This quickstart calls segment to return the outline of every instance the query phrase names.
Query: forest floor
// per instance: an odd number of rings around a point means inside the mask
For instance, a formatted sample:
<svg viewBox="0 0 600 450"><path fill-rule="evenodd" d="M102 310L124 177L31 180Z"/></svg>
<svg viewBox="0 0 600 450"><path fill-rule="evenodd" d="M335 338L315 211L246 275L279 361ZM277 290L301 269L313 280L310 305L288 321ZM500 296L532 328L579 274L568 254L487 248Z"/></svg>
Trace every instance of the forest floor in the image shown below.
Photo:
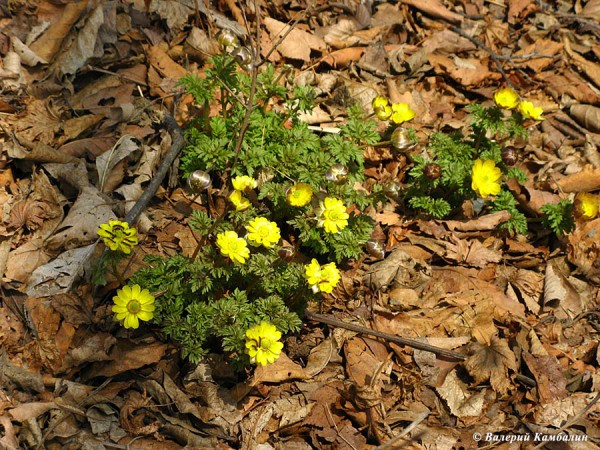
<svg viewBox="0 0 600 450"><path fill-rule="evenodd" d="M576 219L572 230L559 236L544 223L541 207L585 193L600 193L600 1L547 3L535 0L409 0L391 1L259 0L246 2L190 0L0 0L0 42L0 194L2 209L0 260L3 276L0 303L0 448L13 449L318 449L600 448L600 393L600 219ZM129 332L114 322L109 302L120 283L113 278L104 286L91 285L89 262L100 257L103 246L96 233L100 224L125 216L147 188L174 142L172 129L164 125L166 112L184 129L199 110L177 82L188 73L204 74L208 57L221 51L216 39L219 29L231 29L253 45L258 22L261 55L274 65L285 88L311 84L319 95L317 108L304 118L314 127L334 128L345 122L347 106L357 101L368 113L377 94L409 105L417 114L410 124L420 142L410 153L424 152L431 133L461 131L470 125L469 103L493 105L495 92L508 85L544 110L544 121L526 121L529 138L514 142L518 167L528 175L525 183L506 183L527 218L527 233L516 234L499 227L508 217L503 212L479 215L470 199L444 219L434 219L391 200L370 212L385 254L367 253L342 265L342 281L311 310L337 320L455 352L458 358L307 319L299 333L284 337L284 351L276 363L234 374L216 352L195 366L151 323ZM145 255L191 255L196 244L189 229L190 209L204 207L191 199L175 163L136 224L141 240L122 275L126 278L143 265ZM414 160L408 154L379 146L364 148L366 183L405 185ZM107 157L118 146L120 158Z"/></svg>

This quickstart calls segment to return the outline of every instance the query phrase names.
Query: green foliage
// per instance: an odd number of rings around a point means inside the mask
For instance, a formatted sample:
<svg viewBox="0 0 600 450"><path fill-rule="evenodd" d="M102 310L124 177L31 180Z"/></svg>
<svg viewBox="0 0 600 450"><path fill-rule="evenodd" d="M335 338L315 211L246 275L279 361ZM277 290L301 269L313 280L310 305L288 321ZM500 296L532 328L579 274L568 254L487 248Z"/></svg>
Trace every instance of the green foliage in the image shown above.
<svg viewBox="0 0 600 450"><path fill-rule="evenodd" d="M301 325L300 318L307 301L318 298L304 278L305 264L282 260L279 243L272 248L250 247L250 255L244 264L234 264L221 254L215 243L217 234L232 230L244 238L247 224L257 217L264 217L278 224L283 239L295 243L306 257L319 259L322 263L360 257L373 231L373 220L360 212L385 198L379 185L369 192L354 187L364 180L363 146L377 143L380 139L375 123L367 118L359 106L355 105L348 110L348 121L338 134L317 135L299 120L300 114L313 110L316 96L312 87L297 87L290 91L280 85L274 68L268 65L257 73L254 87L251 75L239 70L234 60L227 55L212 57L204 79L189 73L180 82L194 98L203 112L192 121L186 132L188 144L182 153L181 166L186 177L196 170L208 171L215 186L226 196L233 191L231 177L246 175L258 179L258 188L242 194L251 199L252 206L243 211L236 211L227 199L227 209L218 217L212 217L205 212L195 211L189 219L189 225L199 243L193 259L179 255L168 258L148 257L148 266L134 274L131 280L157 294L154 322L160 325L165 335L181 345L183 355L195 363L212 350L227 352L238 366L249 361L244 351L246 330L264 320L273 324L283 333L297 331ZM317 223L326 197L340 199L346 208L355 206L346 226L336 233L328 233ZM291 206L286 199L287 189L299 182L308 184L314 192L312 201L303 207ZM348 172L345 181L337 182L326 177L327 170L338 163L347 166ZM210 117L208 111L215 111L215 100L218 113ZM241 141L239 131L247 125Z"/></svg>
<svg viewBox="0 0 600 450"><path fill-rule="evenodd" d="M545 225L549 227L558 235L571 232L574 228L573 209L573 203L568 199L564 199L556 204L549 204L543 205L540 209L545 215L543 222Z"/></svg>
<svg viewBox="0 0 600 450"><path fill-rule="evenodd" d="M525 234L527 231L527 220L524 214L517 209L516 205L516 201L513 195L510 192L502 190L492 202L492 208L491 212L498 212L504 210L508 211L512 216L510 220L500 225L502 228L506 228L509 232L513 232L521 234Z"/></svg>
<svg viewBox="0 0 600 450"><path fill-rule="evenodd" d="M502 162L501 154L503 145L508 139L526 138L526 131L522 124L523 119L520 114L506 114L504 110L496 106L487 107L477 104L469 105L471 116L471 125L468 135L457 133L435 133L431 136L424 156L413 156L414 164L409 173L410 177L405 197L409 206L421 210L435 218L442 218L448 215L465 200L477 196L472 187L472 176L473 166L476 159L491 160L501 169L506 178L514 178L522 183L526 181L526 174L520 169L506 167ZM503 190L491 201L492 211L508 210L513 217L502 226L511 232L522 233L527 232L527 221L523 213L518 210L516 201L510 191ZM432 180L428 178L426 168L427 164L438 164L441 170L441 177Z"/></svg>

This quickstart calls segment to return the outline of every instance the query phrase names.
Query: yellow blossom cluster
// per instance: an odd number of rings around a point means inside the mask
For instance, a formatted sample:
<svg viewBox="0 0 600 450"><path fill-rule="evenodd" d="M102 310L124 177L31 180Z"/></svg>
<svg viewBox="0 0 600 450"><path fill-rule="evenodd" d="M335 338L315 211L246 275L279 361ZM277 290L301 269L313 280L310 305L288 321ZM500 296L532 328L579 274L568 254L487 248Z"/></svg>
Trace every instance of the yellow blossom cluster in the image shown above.
<svg viewBox="0 0 600 450"><path fill-rule="evenodd" d="M497 105L505 109L512 109L517 108L521 115L525 118L531 119L539 121L545 120L543 116L543 109L540 107L536 107L532 102L520 99L519 94L510 87L499 89L494 95L494 100Z"/></svg>
<svg viewBox="0 0 600 450"><path fill-rule="evenodd" d="M245 344L246 352L250 358L251 363L263 366L270 364L279 358L284 345L280 341L282 333L273 325L264 321L246 331L246 342Z"/></svg>
<svg viewBox="0 0 600 450"><path fill-rule="evenodd" d="M388 98L381 96L376 96L371 103L376 116L381 120L391 120L393 123L398 125L411 120L415 117L416 114L407 103L394 103L390 105Z"/></svg>

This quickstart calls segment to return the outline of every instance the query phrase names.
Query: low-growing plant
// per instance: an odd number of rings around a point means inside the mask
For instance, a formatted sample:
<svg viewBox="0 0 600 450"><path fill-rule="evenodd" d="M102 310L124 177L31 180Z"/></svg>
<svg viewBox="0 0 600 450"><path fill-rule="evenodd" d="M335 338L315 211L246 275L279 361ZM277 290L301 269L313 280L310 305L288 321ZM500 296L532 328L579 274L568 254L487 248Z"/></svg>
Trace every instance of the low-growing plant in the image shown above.
<svg viewBox="0 0 600 450"><path fill-rule="evenodd" d="M318 298L321 292L331 293L341 279L337 264L361 256L373 230L373 220L361 211L385 198L379 185L370 192L356 188L364 179L363 147L380 141L375 124L356 104L349 108L347 122L337 134L318 135L299 116L313 109L316 96L310 87L296 87L290 92L282 86L273 67L267 64L259 70L253 65L225 53L211 58L204 79L190 73L180 81L203 112L192 120L186 132L188 145L183 151L181 166L191 188L222 199L225 206L220 212L194 210L188 223L198 243L193 256L147 257L147 266L132 276L130 283L144 287L155 295L153 322L161 327L165 335L181 345L183 355L195 363L215 349L227 353L238 368L248 363L267 364L278 358L281 347L273 342L283 333L299 331L302 322L300 318L308 302ZM122 310L123 300L117 299L121 317L130 317ZM233 48L232 55L248 54Z"/></svg>

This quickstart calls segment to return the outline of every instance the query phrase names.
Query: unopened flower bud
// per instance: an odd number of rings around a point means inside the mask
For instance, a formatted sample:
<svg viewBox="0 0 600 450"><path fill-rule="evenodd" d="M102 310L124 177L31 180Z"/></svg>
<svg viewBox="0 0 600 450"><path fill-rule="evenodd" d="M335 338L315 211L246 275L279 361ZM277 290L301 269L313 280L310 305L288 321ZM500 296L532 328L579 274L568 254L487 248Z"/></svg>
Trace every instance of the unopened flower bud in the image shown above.
<svg viewBox="0 0 600 450"><path fill-rule="evenodd" d="M501 152L501 156L503 163L507 165L507 166L511 166L515 165L518 159L518 153L517 149L513 146L508 146L504 148L503 148Z"/></svg>
<svg viewBox="0 0 600 450"><path fill-rule="evenodd" d="M238 46L239 42L238 37L229 29L224 29L219 32L217 36L217 40L222 47L227 48L234 48Z"/></svg>
<svg viewBox="0 0 600 450"><path fill-rule="evenodd" d="M435 180L439 179L442 173L442 171L440 165L433 163L429 163L431 164L428 164L424 167L423 172L424 176L430 180Z"/></svg>
<svg viewBox="0 0 600 450"><path fill-rule="evenodd" d="M190 174L187 180L187 184L191 191L197 194L209 188L212 182L210 176L207 172L200 170L196 170Z"/></svg>
<svg viewBox="0 0 600 450"><path fill-rule="evenodd" d="M342 164L333 164L327 171L325 175L327 180L335 183L339 185L346 183L348 172L348 167Z"/></svg>
<svg viewBox="0 0 600 450"><path fill-rule="evenodd" d="M402 127L397 127L392 133L390 140L393 147L398 150L403 151L407 150L413 147L414 143L412 141L408 132Z"/></svg>
<svg viewBox="0 0 600 450"><path fill-rule="evenodd" d="M232 57L237 61L240 66L246 66L252 63L252 55L250 51L247 47L240 46L235 48L231 53Z"/></svg>
<svg viewBox="0 0 600 450"><path fill-rule="evenodd" d="M379 259L383 259L385 256L385 252L381 243L381 242L375 239L370 239L372 240L367 241L366 245L368 253L373 257Z"/></svg>
<svg viewBox="0 0 600 450"><path fill-rule="evenodd" d="M400 195L402 187L401 184L395 181L391 181L383 186L383 190L384 194L392 199L397 199Z"/></svg>

